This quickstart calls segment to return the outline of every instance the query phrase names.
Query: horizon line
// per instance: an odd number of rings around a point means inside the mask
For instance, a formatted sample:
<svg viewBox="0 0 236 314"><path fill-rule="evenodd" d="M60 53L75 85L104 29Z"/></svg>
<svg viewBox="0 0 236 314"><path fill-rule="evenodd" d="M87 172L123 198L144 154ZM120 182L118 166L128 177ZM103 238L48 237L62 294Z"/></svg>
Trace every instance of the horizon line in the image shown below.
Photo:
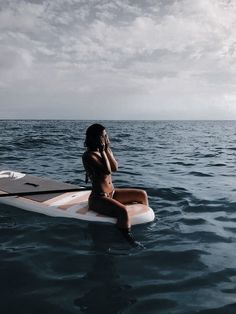
<svg viewBox="0 0 236 314"><path fill-rule="evenodd" d="M89 118L84 119L64 118L0 118L0 121L4 121L8 120L15 121L236 121L236 119L87 119Z"/></svg>

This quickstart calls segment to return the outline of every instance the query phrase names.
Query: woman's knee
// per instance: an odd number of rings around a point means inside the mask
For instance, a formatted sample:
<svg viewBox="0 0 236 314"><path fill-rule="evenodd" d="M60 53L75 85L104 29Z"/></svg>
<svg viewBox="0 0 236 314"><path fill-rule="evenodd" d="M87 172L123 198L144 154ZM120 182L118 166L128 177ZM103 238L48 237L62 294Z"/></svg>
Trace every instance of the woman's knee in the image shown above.
<svg viewBox="0 0 236 314"><path fill-rule="evenodd" d="M144 190L140 190L139 193L139 195L143 204L147 205L148 203L148 199L147 192Z"/></svg>

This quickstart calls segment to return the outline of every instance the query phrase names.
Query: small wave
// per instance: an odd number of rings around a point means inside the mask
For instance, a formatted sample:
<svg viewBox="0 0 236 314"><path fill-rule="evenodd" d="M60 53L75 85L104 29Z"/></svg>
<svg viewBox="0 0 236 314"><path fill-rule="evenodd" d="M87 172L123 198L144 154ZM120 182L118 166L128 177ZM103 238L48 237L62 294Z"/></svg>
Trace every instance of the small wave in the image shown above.
<svg viewBox="0 0 236 314"><path fill-rule="evenodd" d="M157 313L157 308L158 310L158 312L167 311L172 314L171 309L175 308L178 304L176 301L169 299L165 299L149 296L148 299L141 300L140 299L138 303L134 302L129 312L132 313ZM130 302L131 305L131 299L129 302ZM96 312L96 308L94 311Z"/></svg>
<svg viewBox="0 0 236 314"><path fill-rule="evenodd" d="M201 261L201 256L203 255L207 255L209 254L205 251L197 249L191 249L187 250L179 251L175 250L175 251L160 250L153 252L154 251L149 251L146 255L147 257L150 253L154 257L156 262L159 266L163 264L166 267L173 267L171 266L177 267L179 266L188 268L193 269L202 269L206 268L205 264Z"/></svg>
<svg viewBox="0 0 236 314"><path fill-rule="evenodd" d="M203 275L198 277L187 279L180 283L180 287L186 288L203 286L207 286L210 284L208 283L215 284L216 284L227 278L231 278L230 277L235 275L236 273L236 271L232 269L227 269L225 270L221 270L221 271L203 274Z"/></svg>
<svg viewBox="0 0 236 314"><path fill-rule="evenodd" d="M0 146L0 151L1 153L10 152L14 150L12 147L8 146Z"/></svg>
<svg viewBox="0 0 236 314"><path fill-rule="evenodd" d="M212 177L212 175L210 174L205 173L197 171L192 171L188 173L191 175L202 177Z"/></svg>
<svg viewBox="0 0 236 314"><path fill-rule="evenodd" d="M121 133L117 135L119 138L126 138L131 136L131 134L129 133ZM113 142L113 139L112 140Z"/></svg>
<svg viewBox="0 0 236 314"><path fill-rule="evenodd" d="M195 225L199 225L206 224L207 221L205 219L201 218L195 218L197 219L189 218L181 218L180 221L181 222L185 224L186 225L194 226Z"/></svg>
<svg viewBox="0 0 236 314"><path fill-rule="evenodd" d="M203 243L232 243L233 241L232 237L230 236L215 234L217 233L213 232L201 230L201 231L190 232L184 233L184 235L183 236L194 241L200 242Z"/></svg>
<svg viewBox="0 0 236 314"><path fill-rule="evenodd" d="M215 218L215 220L223 222L236 222L236 218L233 218L229 216L219 216Z"/></svg>
<svg viewBox="0 0 236 314"><path fill-rule="evenodd" d="M209 158L216 157L217 154L206 154L202 155L202 158Z"/></svg>
<svg viewBox="0 0 236 314"><path fill-rule="evenodd" d="M168 162L168 164L178 165L187 166L194 166L196 165L192 163L178 162Z"/></svg>
<svg viewBox="0 0 236 314"><path fill-rule="evenodd" d="M221 307L213 308L209 308L206 310L202 310L195 313L196 314L235 314L236 310L236 303L232 303L232 304L225 305ZM235 290L234 288L234 292L235 294Z"/></svg>
<svg viewBox="0 0 236 314"><path fill-rule="evenodd" d="M123 170L118 172L121 174L125 174L131 176L129 175L135 176L139 176L139 174L135 172L127 171Z"/></svg>
<svg viewBox="0 0 236 314"><path fill-rule="evenodd" d="M210 167L223 167L227 165L224 163L214 163L216 164L212 163L214 164L208 164L205 166Z"/></svg>
<svg viewBox="0 0 236 314"><path fill-rule="evenodd" d="M179 187L173 187L171 188L161 188L157 189L151 188L146 189L148 193L148 195L152 196L156 196L162 198L166 200L172 200L170 201L177 200L183 200L183 198L191 195L186 189Z"/></svg>
<svg viewBox="0 0 236 314"><path fill-rule="evenodd" d="M234 227L224 227L224 230L227 231L234 233L236 233L236 226Z"/></svg>
<svg viewBox="0 0 236 314"><path fill-rule="evenodd" d="M190 289L202 287L208 287L210 283L211 285L220 283L220 282L226 278L230 278L230 277L235 275L235 271L231 270L225 270L216 272L209 273L205 273L201 276L193 277L175 282L166 283L162 283L153 285L149 284L149 286L145 289L149 290L150 294L153 293L169 293L175 291L186 291ZM227 312L223 312L221 313L225 313Z"/></svg>
<svg viewBox="0 0 236 314"><path fill-rule="evenodd" d="M187 212L200 213L214 212L221 211L219 212L223 211L222 205L214 205L209 202L208 204L203 203L197 204L191 205L193 204L188 204L188 205L183 207L183 210Z"/></svg>
<svg viewBox="0 0 236 314"><path fill-rule="evenodd" d="M16 224L15 220L11 217L5 216L1 216L0 219L0 230L2 230L6 229L6 230L16 226Z"/></svg>
<svg viewBox="0 0 236 314"><path fill-rule="evenodd" d="M199 152L195 152L195 153L190 154L186 157L202 158L212 158L216 157L219 153L218 151L216 154L203 154Z"/></svg>
<svg viewBox="0 0 236 314"><path fill-rule="evenodd" d="M222 204L221 209L222 210L228 213L233 212L231 213L235 213L236 203L236 202L229 202Z"/></svg>
<svg viewBox="0 0 236 314"><path fill-rule="evenodd" d="M44 137L25 137L18 140L14 140L16 141L12 143L15 147L22 149L30 149L41 148L45 146L52 145L57 145L58 142Z"/></svg>
<svg viewBox="0 0 236 314"><path fill-rule="evenodd" d="M112 143L119 143L123 142L123 140L119 138L114 138L112 141Z"/></svg>

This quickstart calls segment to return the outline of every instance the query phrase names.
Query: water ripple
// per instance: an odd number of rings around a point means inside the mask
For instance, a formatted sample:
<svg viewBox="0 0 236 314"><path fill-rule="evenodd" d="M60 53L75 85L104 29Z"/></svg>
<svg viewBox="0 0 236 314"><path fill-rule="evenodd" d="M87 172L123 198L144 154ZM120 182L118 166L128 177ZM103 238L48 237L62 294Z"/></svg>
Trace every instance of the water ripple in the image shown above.
<svg viewBox="0 0 236 314"><path fill-rule="evenodd" d="M114 227L83 222L70 219L53 218L1 205L0 226L0 251L1 265L0 269L1 309L1 313L16 314L21 309L26 313L112 313L135 313L208 314L235 313L236 252L235 175L236 171L235 156L235 121L103 121L108 131L114 153L119 163L119 171L113 175L115 186L124 187L138 187L146 190L149 196L150 205L156 214L155 221L146 225L134 226L133 231L134 236L145 245L145 249L141 250L131 249ZM8 121L0 120L1 136L1 169L12 169L80 185L84 185L84 172L81 160L85 130L94 121Z"/></svg>

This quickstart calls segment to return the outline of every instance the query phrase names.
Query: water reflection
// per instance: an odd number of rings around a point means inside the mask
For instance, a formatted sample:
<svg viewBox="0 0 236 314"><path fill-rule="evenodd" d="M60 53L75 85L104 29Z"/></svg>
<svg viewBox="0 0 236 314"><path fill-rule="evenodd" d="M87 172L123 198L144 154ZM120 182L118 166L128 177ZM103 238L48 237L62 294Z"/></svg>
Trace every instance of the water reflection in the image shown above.
<svg viewBox="0 0 236 314"><path fill-rule="evenodd" d="M89 231L92 237L93 243L91 249L94 253L94 261L91 269L84 278L90 288L79 297L74 300L74 304L79 307L82 312L87 314L102 313L120 313L130 305L137 301L130 296L130 292L132 287L125 282L120 277L116 262L120 255L128 254L128 250L124 249L125 245L119 237L119 235L113 227L104 226L93 224L89 224ZM116 236L119 244L118 248L114 250L114 245L116 245ZM113 249L109 248L112 244Z"/></svg>

